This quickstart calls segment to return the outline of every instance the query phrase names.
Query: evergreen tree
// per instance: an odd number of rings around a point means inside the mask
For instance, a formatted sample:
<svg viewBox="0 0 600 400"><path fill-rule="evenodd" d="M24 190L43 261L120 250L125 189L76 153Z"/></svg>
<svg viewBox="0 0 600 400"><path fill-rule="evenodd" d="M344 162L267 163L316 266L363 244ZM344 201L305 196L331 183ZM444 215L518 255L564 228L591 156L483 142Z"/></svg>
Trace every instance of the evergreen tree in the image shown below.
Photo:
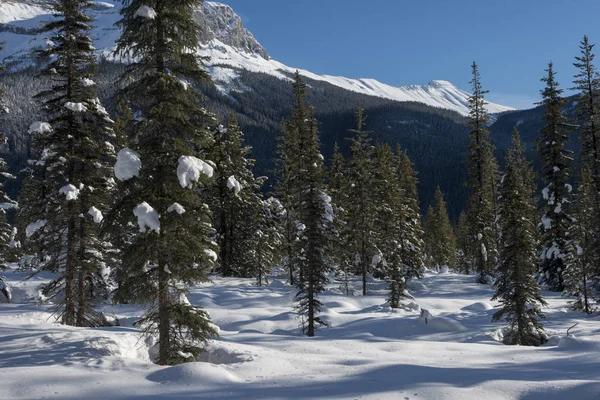
<svg viewBox="0 0 600 400"><path fill-rule="evenodd" d="M367 277L371 260L376 253L376 248L374 234L374 219L375 213L372 195L372 172L373 146L371 145L370 132L363 130L366 118L363 113L363 109L358 107L356 111L356 128L348 131L355 136L350 139L350 157L348 161L347 177L350 184L348 189L347 222L346 228L349 233L349 247L352 251L357 272L362 275L362 294L367 295Z"/></svg>
<svg viewBox="0 0 600 400"><path fill-rule="evenodd" d="M433 268L438 268L444 265L453 267L455 265L456 249L456 238L454 234L452 226L450 222L445 202L440 188L438 185L434 197L433 205L428 213L427 218L427 232L426 236L429 243L427 246L429 252L427 257L431 260Z"/></svg>
<svg viewBox="0 0 600 400"><path fill-rule="evenodd" d="M307 105L305 97L306 85L302 81L297 71L293 85L296 102L289 124L290 131L297 133L298 152L295 158L296 162L291 165L290 172L293 182L291 194L297 219L298 239L294 242L295 263L299 272L298 291L294 299L298 302L297 311L303 320L302 327L307 336L314 336L318 325L326 325L319 315L322 304L318 298L319 293L323 291L327 280L326 253L333 215L330 197L325 193L323 162L323 158L319 150L319 142L317 132L317 122L312 116L311 107ZM298 118L301 114L305 119Z"/></svg>
<svg viewBox="0 0 600 400"><path fill-rule="evenodd" d="M397 173L397 183L400 192L396 206L396 214L398 215L399 231L400 257L403 267L403 275L405 279L422 278L424 269L423 253L425 249L424 234L421 224L421 219L418 196L417 187L418 182L417 175L407 154L398 147L396 151Z"/></svg>
<svg viewBox="0 0 600 400"><path fill-rule="evenodd" d="M333 227L336 233L330 244L330 257L332 265L337 265L342 283L341 289L349 296L352 291L349 284L349 276L353 269L353 255L348 246L350 234L347 228L347 206L349 202L348 190L350 184L346 176L346 160L339 150L339 146L335 142L330 168L328 172L328 185L329 193L332 198L332 203L334 215Z"/></svg>
<svg viewBox="0 0 600 400"><path fill-rule="evenodd" d="M468 180L469 196L467 206L467 219L469 227L469 234L473 239L473 246L467 250L474 261L474 268L478 275L478 282L485 283L492 272L497 259L497 243L499 235L497 223L497 201L498 165L493 153L493 146L490 140L487 127L488 119L484 96L488 92L482 89L481 78L475 61L472 65L472 94L469 98L469 124L471 128L470 137L468 167Z"/></svg>
<svg viewBox="0 0 600 400"><path fill-rule="evenodd" d="M569 141L568 133L572 129L562 111L564 100L561 96L563 90L559 89L552 63L548 64L547 75L541 80L547 85L541 92L543 100L540 104L545 106L546 112L543 118L544 126L540 130L540 136L537 143L537 148L541 161L541 177L546 186L542 192L543 200L541 206L542 221L540 225L542 245L540 272L542 281L553 291L564 291L563 275L565 270L570 267L572 258L572 245L570 237L572 218L570 214L571 192L569 178L572 161L572 152L566 149L566 145Z"/></svg>
<svg viewBox="0 0 600 400"><path fill-rule="evenodd" d="M471 259L469 249L473 248L473 242L472 238L469 234L469 232L466 214L461 212L456 226L455 233L457 248L457 266L459 270L469 275L473 269L473 260Z"/></svg>
<svg viewBox="0 0 600 400"><path fill-rule="evenodd" d="M297 203L298 199L294 197L295 186L298 179L297 173L300 153L299 138L302 130L306 129L306 121L309 114L309 108L305 96L305 85L297 86L300 78L297 71L294 87L294 103L289 122L283 121L281 125L281 132L278 138L277 160L279 180L276 186L276 192L285 210L283 226L284 241L283 250L285 268L289 271L289 281L291 286L296 283L295 274L295 260L298 256L295 252L295 244L298 238Z"/></svg>
<svg viewBox="0 0 600 400"><path fill-rule="evenodd" d="M254 271L252 258L246 257L252 246L252 242L256 233L255 218L257 210L262 207L262 201L258 193L262 184L262 180L256 179L251 171L256 161L249 158L251 148L244 145L243 135L238 125L236 117L232 115L226 129L220 127L215 134L215 140L211 154L211 158L215 165L215 184L211 189L211 199L210 203L220 251L220 272L225 276L253 276Z"/></svg>
<svg viewBox="0 0 600 400"><path fill-rule="evenodd" d="M16 245L14 228L8 223L6 214L8 209L13 209L17 207L17 203L11 199L5 192L3 186L3 182L0 182L0 271L7 267L6 263L14 258L14 253ZM8 109L3 100L3 93L0 87L0 143L7 142L2 129L3 121L3 116L8 113ZM11 179L15 177L5 171L7 167L6 162L0 157L0 174L3 179ZM0 74L3 70L3 65L0 63ZM2 43L0 43L0 52L2 49Z"/></svg>
<svg viewBox="0 0 600 400"><path fill-rule="evenodd" d="M574 65L579 71L574 77L575 90L579 91L579 98L577 102L577 117L580 122L582 148L581 157L591 170L593 182L596 191L600 193L600 121L598 120L600 113L600 79L597 69L594 64L595 55L593 52L594 45L589 43L588 37L585 35L580 45L581 55L577 57Z"/></svg>
<svg viewBox="0 0 600 400"><path fill-rule="evenodd" d="M152 334L158 333L158 364L168 365L195 360L201 351L201 345L217 334L208 314L199 307L190 304L185 296L190 285L207 280L206 272L217 259L209 207L205 205L208 195L205 189L213 175L213 166L197 157L207 158L206 149L212 144L212 131L217 119L199 106L200 96L194 85L210 79L194 52L198 45L199 26L194 22L193 13L201 4L200 0L169 1L165 0L126 0L121 11L122 19L116 24L123 29L115 54L134 60L127 67L124 92L139 111L140 121L134 125L134 151L125 148L119 152L119 162L133 164L134 170L119 171L119 180L135 179L129 195L122 203L129 218L119 223L127 224L135 215L140 231L124 252L123 266L127 269L121 291L127 300L148 306L146 314L138 323Z"/></svg>
<svg viewBox="0 0 600 400"><path fill-rule="evenodd" d="M535 235L535 220L531 219L536 205L534 197L530 195L534 182L530 179L532 175L531 168L524 156L518 133L515 129L512 140L513 144L508 153L506 171L502 186L502 212L500 222L502 230L502 240L500 262L497 271L497 279L494 285L495 293L492 299L500 301L502 308L493 315L492 321L506 320L509 325L504 337L504 343L512 345L541 345L547 340L538 318L544 318L540 308L546 304L540 293L540 289L533 276L536 268L537 258Z"/></svg>
<svg viewBox="0 0 600 400"><path fill-rule="evenodd" d="M590 314L594 309L592 303L599 298L600 291L599 286L600 276L598 268L595 264L595 239L594 235L597 229L594 218L590 218L596 211L596 193L592 176L592 171L588 168L584 168L581 173L581 177L578 189L578 196L575 205L575 211L576 219L572 226L572 236L575 241L577 256L565 272L565 291L578 297L570 304L573 309Z"/></svg>
<svg viewBox="0 0 600 400"><path fill-rule="evenodd" d="M38 52L40 59L48 61L41 74L52 82L51 87L35 96L43 102L48 122L35 122L29 129L35 136L34 180L39 187L36 191L37 199L30 199L28 216L35 218L29 220L26 235L39 253L37 259L43 261L39 269L56 273L58 277L45 286L43 292L50 299L62 298L61 321L67 325L98 326L106 323L104 317L94 309L94 303L107 297L108 288L106 263L104 258L105 242L100 236L99 225L107 209L108 195L111 186L110 163L113 147L106 144L114 135L111 127L112 121L98 100L93 79L96 65L96 58L89 33L91 20L84 11L92 4L85 0L64 0L56 3L54 10L56 18L41 29L52 34L49 47Z"/></svg>
<svg viewBox="0 0 600 400"><path fill-rule="evenodd" d="M277 199L271 197L262 201L255 212L255 232L252 243L253 265L253 273L257 280L257 285L261 286L268 283L268 270L279 261L283 236L281 232L281 226L280 222L285 210L281 204Z"/></svg>

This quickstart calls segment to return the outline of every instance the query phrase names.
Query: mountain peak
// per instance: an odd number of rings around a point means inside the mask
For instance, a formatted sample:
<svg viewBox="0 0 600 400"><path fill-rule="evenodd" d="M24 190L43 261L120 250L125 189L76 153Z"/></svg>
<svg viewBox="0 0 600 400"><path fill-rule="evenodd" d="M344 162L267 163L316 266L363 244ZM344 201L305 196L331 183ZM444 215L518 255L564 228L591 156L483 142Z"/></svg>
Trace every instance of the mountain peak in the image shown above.
<svg viewBox="0 0 600 400"><path fill-rule="evenodd" d="M428 86L436 88L456 88L456 86L450 82L445 80L431 80L428 84Z"/></svg>

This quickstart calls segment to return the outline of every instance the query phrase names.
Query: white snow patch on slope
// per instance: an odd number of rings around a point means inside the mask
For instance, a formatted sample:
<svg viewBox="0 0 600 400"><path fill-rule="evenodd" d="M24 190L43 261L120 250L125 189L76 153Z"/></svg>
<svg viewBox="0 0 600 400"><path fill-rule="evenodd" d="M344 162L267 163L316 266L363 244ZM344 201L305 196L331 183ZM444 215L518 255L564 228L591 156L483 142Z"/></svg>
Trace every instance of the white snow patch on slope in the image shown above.
<svg viewBox="0 0 600 400"><path fill-rule="evenodd" d="M41 6L24 4L17 2L11 2L3 1L0 5L0 24L4 24L16 21L31 19L44 14L49 14L52 10Z"/></svg>

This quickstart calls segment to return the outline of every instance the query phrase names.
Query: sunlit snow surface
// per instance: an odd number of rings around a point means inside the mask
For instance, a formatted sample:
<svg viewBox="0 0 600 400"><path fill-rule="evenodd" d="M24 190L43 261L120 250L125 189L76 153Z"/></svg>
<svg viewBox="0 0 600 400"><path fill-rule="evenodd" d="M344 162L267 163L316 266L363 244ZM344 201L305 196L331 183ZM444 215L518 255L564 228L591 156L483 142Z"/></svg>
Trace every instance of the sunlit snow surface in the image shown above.
<svg viewBox="0 0 600 400"><path fill-rule="evenodd" d="M315 338L302 337L298 328L298 321L292 309L293 290L277 278L267 287L255 287L252 280L213 277L213 283L193 287L188 297L191 303L205 307L221 330L221 337L211 342L201 362L172 367L161 367L149 363L148 344L132 326L141 311L133 306L105 306L106 315L118 317L121 327L91 329L66 327L52 323L51 307L34 305L40 284L50 279L46 275L23 282L24 273L7 272L7 280L13 287L13 304L0 304L0 399L227 399L422 399L494 400L499 399L600 399L600 322L598 317L564 311L567 299L545 292L549 304L547 330L553 337L548 345L538 348L507 346L497 343L501 325L489 323L494 310L490 302L491 288L473 283L472 276L428 273L424 279L408 284L417 301L409 309L395 312L386 307L382 282L370 280L370 296L346 296L338 290L339 283L331 283L322 298L325 318L332 326L320 330ZM579 321L574 338L565 338L566 328ZM419 305L430 314L427 325L421 317ZM354 290L359 293L358 282L353 282Z"/></svg>
<svg viewBox="0 0 600 400"><path fill-rule="evenodd" d="M468 113L467 101L469 94L446 81L434 80L425 85L395 86L385 84L373 79L352 79L338 76L318 75L306 70L300 69L301 75L314 80L323 81L350 91L398 101L414 101L437 107L453 110L465 115ZM231 90L244 90L232 84L237 78L239 69L268 74L281 79L289 79L297 68L287 66L273 59L265 59L261 55L233 48L216 39L202 45L199 55L211 57L206 64L217 86L226 95ZM90 12L94 19L91 35L94 40L94 46L100 53L110 59L114 58L113 51L120 32L114 25L120 18L119 11L122 3L116 1L109 2L95 2L95 7ZM46 46L47 34L35 36L8 32L0 32L0 42L5 42L5 48L0 53L0 59L16 68L32 64L31 49ZM10 3L0 5L0 23L8 23L12 26L20 28L34 28L51 18L50 11L39 7L23 6ZM487 107L488 112L495 113L512 110L510 107L489 103Z"/></svg>

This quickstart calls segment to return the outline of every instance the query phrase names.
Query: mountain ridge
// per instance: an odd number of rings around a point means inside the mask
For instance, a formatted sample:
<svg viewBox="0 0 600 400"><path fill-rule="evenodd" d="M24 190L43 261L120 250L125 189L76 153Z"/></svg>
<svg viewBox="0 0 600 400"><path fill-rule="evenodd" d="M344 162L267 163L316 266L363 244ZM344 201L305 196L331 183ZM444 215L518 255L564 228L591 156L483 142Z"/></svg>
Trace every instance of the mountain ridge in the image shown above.
<svg viewBox="0 0 600 400"><path fill-rule="evenodd" d="M297 70L304 76L313 80L326 82L349 91L401 102L413 101L440 108L452 110L464 115L468 115L468 101L469 93L444 80L433 80L425 85L392 86L370 78L356 79L330 75L319 75L304 69L293 68L271 58L266 50L251 33L244 27L241 19L230 6L223 3L206 1L201 8L195 11L194 16L201 27L199 40L200 46L199 54L208 57L207 65L218 87L226 94L231 90L245 90L231 87L240 69L258 73L266 73L281 79L286 79ZM6 42L5 49L0 52L0 58L14 69L33 64L30 57L31 49L47 45L44 35L36 34L35 29L44 21L51 18L50 11L53 0L19 0L0 4L0 21L6 24L0 35L0 42ZM91 34L99 54L110 59L120 31L113 25L119 18L120 3L113 0L91 2L94 6L90 13L95 18L93 30ZM488 112L492 114L515 110L514 108L492 103L487 103Z"/></svg>

